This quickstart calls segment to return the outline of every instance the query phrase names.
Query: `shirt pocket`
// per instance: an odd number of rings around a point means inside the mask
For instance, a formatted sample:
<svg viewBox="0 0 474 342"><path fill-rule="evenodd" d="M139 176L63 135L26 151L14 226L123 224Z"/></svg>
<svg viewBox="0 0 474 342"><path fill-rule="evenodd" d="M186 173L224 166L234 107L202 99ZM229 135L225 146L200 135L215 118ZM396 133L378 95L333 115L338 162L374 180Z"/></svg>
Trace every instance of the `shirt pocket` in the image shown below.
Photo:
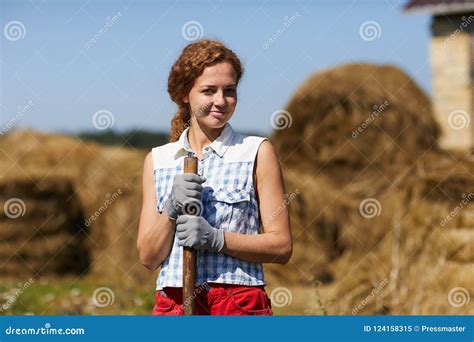
<svg viewBox="0 0 474 342"><path fill-rule="evenodd" d="M239 232L248 223L248 219L250 207L250 192L244 189L232 189L218 188L208 195L208 202L206 206L206 217L208 221L213 227L227 231Z"/></svg>

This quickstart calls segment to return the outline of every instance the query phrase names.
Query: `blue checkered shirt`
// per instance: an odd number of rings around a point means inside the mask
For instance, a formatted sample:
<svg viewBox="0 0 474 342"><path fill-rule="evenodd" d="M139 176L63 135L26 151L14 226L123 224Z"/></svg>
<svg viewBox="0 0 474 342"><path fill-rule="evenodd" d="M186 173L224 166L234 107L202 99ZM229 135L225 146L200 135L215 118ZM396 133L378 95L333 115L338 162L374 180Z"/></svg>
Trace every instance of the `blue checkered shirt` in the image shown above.
<svg viewBox="0 0 474 342"><path fill-rule="evenodd" d="M203 193L202 197L203 209L201 215L215 228L230 232L245 234L259 234L260 225L258 206L253 184L253 172L255 160L259 146L267 138L243 135L234 131L228 122L220 136L208 146L203 149L203 156L198 165L198 173L208 179L203 184ZM197 285L208 282L247 285L265 285L262 264L245 261L222 253L198 250L197 255ZM174 176L183 172L184 157L192 151L188 139L189 128L185 129L178 140L152 149L155 183L157 198L157 209L161 214L164 204L171 192ZM175 234L172 250L161 266L157 281L157 290L167 287L182 287L183 267L183 248L178 245L178 240Z"/></svg>

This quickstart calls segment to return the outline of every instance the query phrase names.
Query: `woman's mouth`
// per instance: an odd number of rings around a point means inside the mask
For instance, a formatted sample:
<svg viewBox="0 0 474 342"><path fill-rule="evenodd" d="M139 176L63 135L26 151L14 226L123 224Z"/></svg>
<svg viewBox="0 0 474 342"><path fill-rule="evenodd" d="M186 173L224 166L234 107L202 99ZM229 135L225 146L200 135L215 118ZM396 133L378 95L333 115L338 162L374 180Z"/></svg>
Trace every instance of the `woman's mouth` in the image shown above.
<svg viewBox="0 0 474 342"><path fill-rule="evenodd" d="M211 111L210 114L212 114L214 117L221 118L225 116L225 112L217 111Z"/></svg>

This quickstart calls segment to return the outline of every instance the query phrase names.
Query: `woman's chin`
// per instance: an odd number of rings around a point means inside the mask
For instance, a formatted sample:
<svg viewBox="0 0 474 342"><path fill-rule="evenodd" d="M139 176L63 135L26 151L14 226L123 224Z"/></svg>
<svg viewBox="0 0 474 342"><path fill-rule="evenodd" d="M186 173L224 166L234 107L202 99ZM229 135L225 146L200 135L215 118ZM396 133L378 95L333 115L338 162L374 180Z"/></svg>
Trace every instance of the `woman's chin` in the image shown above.
<svg viewBox="0 0 474 342"><path fill-rule="evenodd" d="M228 119L229 118L225 116L220 118L212 116L208 116L204 121L203 119L203 124L207 127L216 129L221 128L227 123Z"/></svg>

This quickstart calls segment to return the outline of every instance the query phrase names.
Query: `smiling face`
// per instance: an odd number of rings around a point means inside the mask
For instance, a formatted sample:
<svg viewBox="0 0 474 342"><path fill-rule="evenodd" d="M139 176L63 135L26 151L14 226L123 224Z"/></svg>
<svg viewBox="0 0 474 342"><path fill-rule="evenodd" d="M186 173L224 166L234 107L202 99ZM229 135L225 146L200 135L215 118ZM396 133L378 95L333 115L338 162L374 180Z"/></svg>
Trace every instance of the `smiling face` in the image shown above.
<svg viewBox="0 0 474 342"><path fill-rule="evenodd" d="M184 100L185 103L189 103L193 119L198 121L201 127L203 126L214 129L223 127L231 118L235 110L237 102L237 84L235 72L231 64L224 62L206 68L200 76L196 80L189 94Z"/></svg>

